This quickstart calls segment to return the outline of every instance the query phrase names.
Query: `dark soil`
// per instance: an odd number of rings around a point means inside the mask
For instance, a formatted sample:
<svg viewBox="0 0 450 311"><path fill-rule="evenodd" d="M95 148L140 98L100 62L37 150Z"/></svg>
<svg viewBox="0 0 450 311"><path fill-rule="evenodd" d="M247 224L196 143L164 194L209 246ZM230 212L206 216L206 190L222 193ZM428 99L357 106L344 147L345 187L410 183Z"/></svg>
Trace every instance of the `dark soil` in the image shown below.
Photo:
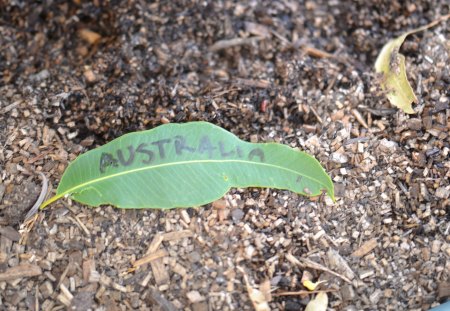
<svg viewBox="0 0 450 311"><path fill-rule="evenodd" d="M294 293L306 290L301 281L307 270L315 281L326 280L318 289L329 289L329 310L427 310L450 297L450 139L450 81L448 21L408 37L402 48L410 80L418 99L413 116L392 107L379 87L380 78L374 74L373 63L386 41L450 13L446 1L374 1L369 3L349 1L274 1L232 2L227 0L210 2L74 1L9 1L0 6L0 310L57 310L68 307L74 310L248 310L253 308L242 271L249 277L250 286L260 289L271 310L302 310L314 295ZM32 227L19 226L40 192L42 171L55 188L69 162L82 153L129 132L149 129L168 122L179 123L199 120L208 121L225 128L245 140L256 142L274 141L303 149L317 158L333 178L338 199L334 204L329 198L311 199L285 191L266 189L234 189L225 196L225 201L186 210L121 210L110 207L90 208L63 198L38 215ZM136 266L136 261L147 255L159 255L147 263Z"/></svg>

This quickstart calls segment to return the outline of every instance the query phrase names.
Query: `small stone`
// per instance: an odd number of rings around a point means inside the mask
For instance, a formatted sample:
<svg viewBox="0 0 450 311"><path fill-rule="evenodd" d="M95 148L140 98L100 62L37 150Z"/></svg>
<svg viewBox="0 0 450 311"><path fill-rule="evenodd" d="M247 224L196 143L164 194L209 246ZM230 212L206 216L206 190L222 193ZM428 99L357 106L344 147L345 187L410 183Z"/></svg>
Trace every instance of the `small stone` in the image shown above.
<svg viewBox="0 0 450 311"><path fill-rule="evenodd" d="M394 142L395 141L390 141L386 139L382 139L380 142L378 147L381 152L389 154L393 153L398 147L398 143Z"/></svg>
<svg viewBox="0 0 450 311"><path fill-rule="evenodd" d="M245 214L244 213L242 210L242 209L237 208L232 210L231 215L232 218L235 223L239 223L241 221Z"/></svg>
<svg viewBox="0 0 450 311"><path fill-rule="evenodd" d="M196 303L201 302L205 300L205 297L201 295L198 291L191 291L186 294L188 299L191 303Z"/></svg>
<svg viewBox="0 0 450 311"><path fill-rule="evenodd" d="M400 248L405 251L408 252L410 250L410 246L407 242L403 242L400 244Z"/></svg>
<svg viewBox="0 0 450 311"><path fill-rule="evenodd" d="M344 154L336 152L333 152L331 155L331 160L336 163L343 164L348 162L348 156Z"/></svg>
<svg viewBox="0 0 450 311"><path fill-rule="evenodd" d="M31 81L40 82L50 77L50 73L46 68L38 73L29 76Z"/></svg>

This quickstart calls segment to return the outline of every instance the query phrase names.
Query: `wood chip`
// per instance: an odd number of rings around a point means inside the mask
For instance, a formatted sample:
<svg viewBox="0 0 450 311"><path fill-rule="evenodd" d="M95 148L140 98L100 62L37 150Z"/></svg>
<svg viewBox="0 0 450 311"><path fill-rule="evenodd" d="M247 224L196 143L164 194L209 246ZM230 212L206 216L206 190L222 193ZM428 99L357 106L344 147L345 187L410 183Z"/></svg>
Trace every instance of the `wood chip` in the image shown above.
<svg viewBox="0 0 450 311"><path fill-rule="evenodd" d="M84 71L83 75L86 80L86 82L90 83L94 83L97 79L97 77L93 70L89 69L88 69Z"/></svg>
<svg viewBox="0 0 450 311"><path fill-rule="evenodd" d="M438 294L439 298L446 298L450 297L450 282L448 281L446 282L440 282L438 285Z"/></svg>
<svg viewBox="0 0 450 311"><path fill-rule="evenodd" d="M305 267L317 270L319 270L327 272L336 276L351 284L352 283L350 279L345 276L335 272L320 264L305 258L296 259L293 255L288 253L291 256L286 256L286 257L290 262L300 266L301 267L305 268Z"/></svg>
<svg viewBox="0 0 450 311"><path fill-rule="evenodd" d="M354 279L355 275L355 274L349 266L348 264L342 256L340 256L338 252L330 248L327 253L327 259L328 257L329 264L333 269L338 271L343 274L347 278L350 280Z"/></svg>
<svg viewBox="0 0 450 311"><path fill-rule="evenodd" d="M252 44L263 39L262 37L251 37L249 38L235 38L227 40L221 40L214 43L209 49L211 52L215 52L220 50L229 48L237 46L248 45Z"/></svg>
<svg viewBox="0 0 450 311"><path fill-rule="evenodd" d="M174 311L178 310L173 304L173 303L166 299L161 292L154 288L150 288L149 290L150 294L150 298L155 304L159 306L162 311Z"/></svg>
<svg viewBox="0 0 450 311"><path fill-rule="evenodd" d="M150 254L155 253L163 241L164 240L164 236L162 234L158 233L157 233L152 240L152 241L149 246L146 253L147 255Z"/></svg>
<svg viewBox="0 0 450 311"><path fill-rule="evenodd" d="M10 226L6 227L0 227L0 235L14 242L15 242L19 241L21 236L19 232L17 230Z"/></svg>
<svg viewBox="0 0 450 311"><path fill-rule="evenodd" d="M20 278L32 277L37 276L42 274L42 271L40 267L36 265L24 263L14 267L8 269L4 272L0 274L0 281L11 281Z"/></svg>
<svg viewBox="0 0 450 311"><path fill-rule="evenodd" d="M157 258L159 259L153 260L150 263L155 281L156 285L161 285L168 284L170 280L170 277L167 270L162 258Z"/></svg>
<svg viewBox="0 0 450 311"><path fill-rule="evenodd" d="M168 256L168 254L166 250L165 249L161 249L153 253L151 253L132 263L134 267L138 267L142 265L147 264L155 260Z"/></svg>
<svg viewBox="0 0 450 311"><path fill-rule="evenodd" d="M73 295L71 293L64 284L61 284L60 287L61 292L70 300L74 299L73 298Z"/></svg>
<svg viewBox="0 0 450 311"><path fill-rule="evenodd" d="M271 85L272 84L268 81L266 80L262 80L246 79L239 78L235 79L235 81L236 84L245 86L249 87L253 87L257 88L266 89L270 87Z"/></svg>
<svg viewBox="0 0 450 311"><path fill-rule="evenodd" d="M101 35L93 31L83 28L85 29L81 29L78 31L78 35L85 41L90 44L94 44L100 41L101 37Z"/></svg>
<svg viewBox="0 0 450 311"><path fill-rule="evenodd" d="M328 290L323 290L311 291L307 290L293 291L283 291L274 293L271 295L275 297L286 296L304 296L313 294L317 294L321 292L335 292L338 290L336 289L326 289Z"/></svg>
<svg viewBox="0 0 450 311"><path fill-rule="evenodd" d="M271 288L271 284L269 279L266 280L260 284L260 290L264 296L266 301L268 302L272 301Z"/></svg>
<svg viewBox="0 0 450 311"><path fill-rule="evenodd" d="M184 238L192 237L193 236L193 232L190 230L180 230L182 231L177 231L166 233L163 236L163 240L165 241L169 241L178 240Z"/></svg>
<svg viewBox="0 0 450 311"><path fill-rule="evenodd" d="M359 123L365 128L367 129L369 128L367 123L363 117L357 109L352 109L351 112L358 122Z"/></svg>
<svg viewBox="0 0 450 311"><path fill-rule="evenodd" d="M187 292L186 295L189 300L191 303L195 303L200 302L205 300L205 297L201 295L198 291L189 291L191 292Z"/></svg>
<svg viewBox="0 0 450 311"><path fill-rule="evenodd" d="M270 37L270 30L265 26L261 24L250 22L245 22L245 30L249 33L253 35L261 37L266 37L264 38Z"/></svg>
<svg viewBox="0 0 450 311"><path fill-rule="evenodd" d="M356 257L362 257L369 253L370 252L375 248L377 247L378 243L376 237L365 242L356 250L351 254L351 256Z"/></svg>

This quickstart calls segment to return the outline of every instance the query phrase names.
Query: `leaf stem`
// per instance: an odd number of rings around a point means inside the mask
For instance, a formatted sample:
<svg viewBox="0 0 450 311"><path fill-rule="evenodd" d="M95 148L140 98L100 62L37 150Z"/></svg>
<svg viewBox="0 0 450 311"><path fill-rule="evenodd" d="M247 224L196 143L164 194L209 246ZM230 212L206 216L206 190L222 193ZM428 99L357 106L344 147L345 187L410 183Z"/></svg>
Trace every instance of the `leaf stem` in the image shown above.
<svg viewBox="0 0 450 311"><path fill-rule="evenodd" d="M63 194L56 195L52 197L46 201L41 204L39 208L41 210L43 209L50 204L56 201L65 195L65 193L61 193Z"/></svg>

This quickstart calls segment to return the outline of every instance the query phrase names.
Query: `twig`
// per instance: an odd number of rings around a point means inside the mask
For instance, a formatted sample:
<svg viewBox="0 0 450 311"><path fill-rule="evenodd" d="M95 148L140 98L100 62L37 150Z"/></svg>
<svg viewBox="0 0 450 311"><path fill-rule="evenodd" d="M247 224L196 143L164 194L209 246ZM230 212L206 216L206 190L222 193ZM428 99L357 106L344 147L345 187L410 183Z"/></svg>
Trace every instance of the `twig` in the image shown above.
<svg viewBox="0 0 450 311"><path fill-rule="evenodd" d="M276 297L279 296L292 296L303 295L307 295L314 294L322 292L334 292L339 291L336 289L325 289L327 290L322 290L310 291L306 290L294 291L292 292L286 291L275 293L271 294Z"/></svg>
<svg viewBox="0 0 450 311"><path fill-rule="evenodd" d="M286 254L286 259L293 264L297 265L303 268L307 267L312 269L324 271L329 273L340 278L348 283L352 284L351 280L344 276L331 270L324 266L311 260L302 258L298 259L290 253Z"/></svg>
<svg viewBox="0 0 450 311"><path fill-rule="evenodd" d="M215 52L224 49L232 47L244 45L248 45L261 40L265 38L261 37L251 37L249 38L235 38L227 40L221 40L214 43L209 49L211 52Z"/></svg>
<svg viewBox="0 0 450 311"><path fill-rule="evenodd" d="M163 250L165 249L160 249L160 250L153 252L155 253L148 254L132 263L132 264L134 267L138 267L141 265L146 264L156 259L164 257L168 255L167 251Z"/></svg>
<svg viewBox="0 0 450 311"><path fill-rule="evenodd" d="M340 278L348 283L352 284L351 280L350 280L346 277L340 274L333 271L322 265L308 259L300 258L300 260L306 267L327 272Z"/></svg>

